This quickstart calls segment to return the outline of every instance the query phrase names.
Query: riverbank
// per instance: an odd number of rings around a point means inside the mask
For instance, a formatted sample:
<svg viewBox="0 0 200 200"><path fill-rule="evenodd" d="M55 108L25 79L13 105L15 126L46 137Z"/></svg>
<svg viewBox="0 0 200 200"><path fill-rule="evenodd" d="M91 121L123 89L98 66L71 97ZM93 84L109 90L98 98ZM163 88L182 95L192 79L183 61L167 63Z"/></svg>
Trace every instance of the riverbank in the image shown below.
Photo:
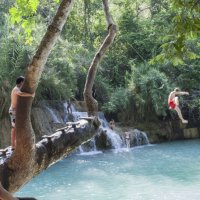
<svg viewBox="0 0 200 200"><path fill-rule="evenodd" d="M33 129L34 129L36 137L36 142L42 138L42 135L49 135L55 132L56 129L60 128L65 126L66 121L70 121L74 120L80 116L84 113L85 115L85 105L81 102L75 102L73 105L73 114L68 114L66 110L66 106L67 106L66 102L58 101L43 101L32 107L32 112L31 116ZM190 123L187 125L182 124L179 120L175 120L171 121L167 121L147 122L132 122L128 124L127 123L117 122L115 129L116 133L122 136L126 132L132 131L136 129L146 133L150 143L154 144L155 143L160 143L174 140L193 139L200 137L200 128L196 126L191 127ZM4 148L10 145L10 121L9 116L5 116L1 121L0 134L0 147Z"/></svg>
<svg viewBox="0 0 200 200"><path fill-rule="evenodd" d="M122 123L116 123L116 131L121 134L134 129L138 129L146 133L150 143L154 144L155 143L159 143L176 140L193 139L200 138L200 131L198 127L190 127L190 125L184 124L181 123L179 119L174 121L146 122L136 123L132 126L128 126Z"/></svg>

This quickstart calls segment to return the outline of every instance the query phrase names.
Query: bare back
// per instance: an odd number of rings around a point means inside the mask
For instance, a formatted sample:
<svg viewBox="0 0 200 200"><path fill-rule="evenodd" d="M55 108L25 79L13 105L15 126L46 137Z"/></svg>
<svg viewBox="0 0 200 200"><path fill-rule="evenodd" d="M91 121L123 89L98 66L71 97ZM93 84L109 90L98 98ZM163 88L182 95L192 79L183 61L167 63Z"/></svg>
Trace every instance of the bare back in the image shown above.
<svg viewBox="0 0 200 200"><path fill-rule="evenodd" d="M18 95L21 91L20 91L19 87L15 86L12 91L11 94L11 107L14 111L16 108L16 107Z"/></svg>
<svg viewBox="0 0 200 200"><path fill-rule="evenodd" d="M173 91L169 94L168 101L173 100L176 96L176 92L174 91Z"/></svg>

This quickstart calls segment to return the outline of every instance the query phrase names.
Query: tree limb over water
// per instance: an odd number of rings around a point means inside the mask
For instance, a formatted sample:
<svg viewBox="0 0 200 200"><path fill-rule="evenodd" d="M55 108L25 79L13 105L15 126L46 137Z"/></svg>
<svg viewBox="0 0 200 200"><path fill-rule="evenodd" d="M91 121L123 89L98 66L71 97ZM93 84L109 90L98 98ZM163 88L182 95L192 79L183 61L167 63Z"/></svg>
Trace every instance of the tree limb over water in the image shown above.
<svg viewBox="0 0 200 200"><path fill-rule="evenodd" d="M20 187L19 183L23 182L25 183L33 177L38 174L43 170L49 167L49 166L65 157L75 150L75 148L93 137L97 133L99 125L100 124L97 117L92 119L87 120L83 119L77 122L69 124L65 127L57 130L53 135L43 136L43 139L36 144L33 148L34 153L30 158L31 161L28 161L33 165L29 167L31 168L24 167L27 166L23 164L25 157L22 155L17 163L11 163L13 157L16 157L17 153L16 155L15 150L12 156L4 154L3 158L5 161L0 167L1 180L5 188L9 188L10 191L16 191ZM26 152L23 153L26 154Z"/></svg>
<svg viewBox="0 0 200 200"><path fill-rule="evenodd" d="M98 103L94 98L92 95L92 90L97 71L98 66L103 57L110 46L112 44L117 32L117 28L115 24L109 11L109 9L108 0L102 0L103 4L104 11L108 27L109 34L108 32L108 34L104 40L101 46L95 55L91 64L89 68L87 76L83 94L84 95L84 99L86 103L88 111L88 115L91 116L97 116L98 114Z"/></svg>
<svg viewBox="0 0 200 200"><path fill-rule="evenodd" d="M16 141L16 148L12 155L6 159L4 161L0 166L0 180L5 189L11 192L16 192L19 188L32 179L32 178L50 165L66 156L82 143L92 138L98 130L100 124L97 117L85 119L81 119L78 124L72 124L58 131L51 136L44 136L44 139L35 144L35 134L32 128L30 116L32 103L33 99L30 97L18 97L16 112L16 123L15 127ZM62 0L55 16L48 28L35 54L26 71L25 82L21 90L31 94L35 93L37 88L48 57L52 49L60 34L70 12L72 6L73 0ZM103 2L105 15L108 25L109 32L98 52L96 53L89 70L84 92L84 96L89 113L89 115L97 116L97 101L92 96L92 89L97 69L97 66L108 48L112 43L116 34L116 27L109 12L108 0L102 0Z"/></svg>
<svg viewBox="0 0 200 200"><path fill-rule="evenodd" d="M16 124L15 128L16 140L16 148L14 152L10 158L6 160L0 167L0 179L4 187L8 190L12 192L16 191L23 185L27 182L35 175L35 171L36 167L35 160L38 154L37 148L35 145L35 135L32 128L30 117L32 102L33 99L28 97L24 98L22 97L18 97L17 105L16 110ZM46 33L43 38L35 54L26 71L25 82L22 89L21 88L22 92L27 92L32 94L36 91L40 78L48 57L54 45L57 40L70 12L72 6L73 0L62 0L55 16L48 28Z"/></svg>

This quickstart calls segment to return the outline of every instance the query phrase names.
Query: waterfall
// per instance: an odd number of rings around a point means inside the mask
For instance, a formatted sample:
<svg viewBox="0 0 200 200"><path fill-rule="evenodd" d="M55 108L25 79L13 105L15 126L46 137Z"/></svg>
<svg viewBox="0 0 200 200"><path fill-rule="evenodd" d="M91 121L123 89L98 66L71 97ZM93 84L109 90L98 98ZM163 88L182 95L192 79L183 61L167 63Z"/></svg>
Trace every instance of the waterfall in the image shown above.
<svg viewBox="0 0 200 200"><path fill-rule="evenodd" d="M101 123L101 124L100 128L105 131L106 134L108 139L109 139L112 145L112 148L116 149L121 148L123 143L121 138L120 137L116 132L109 128L109 125L103 113L101 112L99 112L98 115L99 119ZM73 106L72 112L73 118L74 121L78 121L81 117L88 117L88 116L87 112L81 112L77 111L75 107ZM92 151L96 151L96 143L95 139L93 139L89 141L93 143L93 147L92 148L90 144L90 146ZM83 146L82 144L82 149L84 149L85 143ZM66 102L65 105L65 109L67 105L67 103Z"/></svg>
<svg viewBox="0 0 200 200"><path fill-rule="evenodd" d="M61 123L61 122L56 115L54 111L50 108L46 106L46 108L50 113L52 118L52 122L55 123Z"/></svg>
<svg viewBox="0 0 200 200"><path fill-rule="evenodd" d="M135 146L145 145L149 144L149 141L147 136L146 133L137 129L135 129L131 132L130 133L130 138L134 147ZM132 139L131 137L132 135Z"/></svg>
<svg viewBox="0 0 200 200"><path fill-rule="evenodd" d="M84 152L82 148L82 146L81 144L78 148L80 153L83 153Z"/></svg>
<svg viewBox="0 0 200 200"><path fill-rule="evenodd" d="M68 104L67 102L66 102L63 103L64 111L64 121L65 123L69 121L70 121L70 117L71 113L70 116L67 110ZM71 108L73 114L74 112L75 114L76 110L73 104L71 102ZM76 118L75 121L77 121ZM74 119L73 120L74 122Z"/></svg>
<svg viewBox="0 0 200 200"><path fill-rule="evenodd" d="M66 102L63 103L65 110L66 108L66 113L67 111L68 103ZM75 112L76 110L76 109L72 103L71 104L72 112Z"/></svg>
<svg viewBox="0 0 200 200"><path fill-rule="evenodd" d="M118 149L122 147L123 146L123 142L119 135L114 131L108 127L107 128L103 128L104 131L107 131L104 133L106 133L108 138L111 142L111 144L114 149Z"/></svg>
<svg viewBox="0 0 200 200"><path fill-rule="evenodd" d="M104 132L105 130L105 132L107 136L110 140L113 148L116 149L118 149L122 147L123 146L123 142L119 135L113 130L109 128L109 124L106 119L103 113L104 112L99 112L99 119L101 123L100 129L101 128Z"/></svg>
<svg viewBox="0 0 200 200"><path fill-rule="evenodd" d="M88 116L87 112L80 112L76 110L75 106L71 103L72 112L73 120L73 121L77 121L81 118L79 117L88 117ZM66 102L62 105L64 106L65 122L69 121L68 117L69 113L68 114L67 109L68 103Z"/></svg>
<svg viewBox="0 0 200 200"><path fill-rule="evenodd" d="M88 117L88 116L87 112L81 112L76 111L72 112L72 113L74 121L78 121L81 117Z"/></svg>
<svg viewBox="0 0 200 200"><path fill-rule="evenodd" d="M102 151L97 151L95 141L93 137L90 141L85 144L80 145L78 149L79 149L80 156L81 155L94 155L102 153Z"/></svg>
<svg viewBox="0 0 200 200"><path fill-rule="evenodd" d="M150 144L149 140L146 133L144 132L142 132L145 143L146 144Z"/></svg>
<svg viewBox="0 0 200 200"><path fill-rule="evenodd" d="M103 112L99 112L98 115L101 124L99 128L99 132L94 138L87 142L83 144L79 147L79 152L82 154L90 154L94 154L98 152L97 149L105 150L106 149L113 149L117 150L121 149L125 147L127 149L131 147L149 144L149 141L147 136L146 133L141 131L137 129L133 129L128 132L129 138L127 141L124 133L121 133L121 136L109 127L109 124L105 117ZM87 112L78 112L72 103L72 111L73 121L77 121L82 117L88 117L88 116ZM64 106L66 115L68 115L66 109L68 104L64 102Z"/></svg>

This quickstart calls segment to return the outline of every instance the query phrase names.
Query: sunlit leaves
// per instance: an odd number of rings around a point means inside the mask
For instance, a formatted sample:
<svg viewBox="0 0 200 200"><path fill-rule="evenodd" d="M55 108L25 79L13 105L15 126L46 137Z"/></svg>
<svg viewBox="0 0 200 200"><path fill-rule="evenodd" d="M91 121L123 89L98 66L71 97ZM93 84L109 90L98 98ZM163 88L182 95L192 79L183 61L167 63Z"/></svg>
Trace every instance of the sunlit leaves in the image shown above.
<svg viewBox="0 0 200 200"><path fill-rule="evenodd" d="M14 25L14 23L19 23L21 20L21 16L19 11L18 13L18 9L15 7L13 7L10 9L11 21Z"/></svg>
<svg viewBox="0 0 200 200"><path fill-rule="evenodd" d="M171 11L174 16L172 20L171 26L167 34L163 39L163 45L161 46L162 50L162 56L158 56L152 60L164 62L162 61L166 60L171 60L174 65L183 64L186 60L191 59L195 59L199 58L199 53L200 49L194 48L194 44L198 48L198 39L200 35L200 2L195 0L171 0ZM193 45L192 47L191 42Z"/></svg>
<svg viewBox="0 0 200 200"><path fill-rule="evenodd" d="M11 6L10 10L9 10L11 18L11 22L16 25L21 25L21 27L23 31L26 36L26 43L27 43L31 44L33 39L32 36L32 31L35 26L35 17L37 14L37 9L39 4L39 0L16 0L15 4L12 8Z"/></svg>

